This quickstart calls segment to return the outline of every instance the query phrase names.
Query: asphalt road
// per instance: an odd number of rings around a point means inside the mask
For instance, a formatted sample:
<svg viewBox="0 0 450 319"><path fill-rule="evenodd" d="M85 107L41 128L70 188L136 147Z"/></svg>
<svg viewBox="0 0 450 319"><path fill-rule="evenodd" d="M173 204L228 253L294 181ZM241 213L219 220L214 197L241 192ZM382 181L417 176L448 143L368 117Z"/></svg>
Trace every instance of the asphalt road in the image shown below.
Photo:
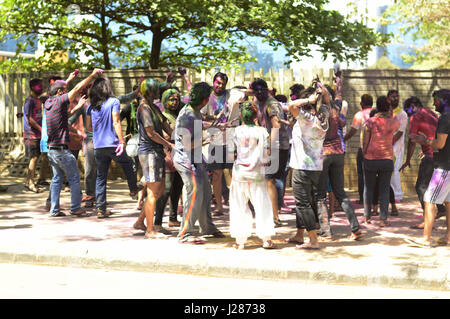
<svg viewBox="0 0 450 319"><path fill-rule="evenodd" d="M286 299L436 299L450 299L450 292L442 291L387 288L374 287L325 285L321 284L283 281L255 280L210 277L179 274L115 271L99 269L89 269L0 263L0 299L7 299L148 299ZM178 289L181 283L185 287L189 287L189 294L183 289Z"/></svg>

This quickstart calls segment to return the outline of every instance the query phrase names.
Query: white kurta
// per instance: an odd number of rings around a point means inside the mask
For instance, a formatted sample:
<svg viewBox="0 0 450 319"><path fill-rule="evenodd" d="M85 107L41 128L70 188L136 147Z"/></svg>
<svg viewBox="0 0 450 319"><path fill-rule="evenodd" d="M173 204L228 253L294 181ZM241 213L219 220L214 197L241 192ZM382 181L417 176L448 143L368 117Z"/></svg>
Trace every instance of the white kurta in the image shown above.
<svg viewBox="0 0 450 319"><path fill-rule="evenodd" d="M401 178L399 170L403 163L405 149L404 145L407 123L408 125L408 117L405 111L398 107L394 112L395 118L399 121L400 125L399 129L395 133L402 131L403 133L402 137L393 145L394 165L394 169L393 173L391 177L391 186L393 190L394 194L396 200L401 200L403 196L401 184Z"/></svg>
<svg viewBox="0 0 450 319"><path fill-rule="evenodd" d="M252 204L255 212L256 230L256 235L264 240L270 239L271 236L275 234L272 206L266 182L264 178L264 170L265 152L269 145L268 140L269 136L265 128L254 126L241 125L235 129L235 133L231 142L228 146L230 152L236 150L237 156L233 169L232 180L230 190L230 233L231 237L236 238L239 244L243 244L248 237L250 237L253 231L253 216L248 204L249 200Z"/></svg>

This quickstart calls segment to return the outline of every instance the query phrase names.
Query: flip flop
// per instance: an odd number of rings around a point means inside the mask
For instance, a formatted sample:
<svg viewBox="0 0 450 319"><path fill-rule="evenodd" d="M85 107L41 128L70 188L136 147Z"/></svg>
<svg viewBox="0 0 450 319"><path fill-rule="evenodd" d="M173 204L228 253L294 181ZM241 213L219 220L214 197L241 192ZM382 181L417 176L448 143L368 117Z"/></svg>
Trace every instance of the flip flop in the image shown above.
<svg viewBox="0 0 450 319"><path fill-rule="evenodd" d="M265 249L275 249L276 247L274 243L270 240L264 242L262 247Z"/></svg>
<svg viewBox="0 0 450 319"><path fill-rule="evenodd" d="M421 242L422 241L415 240L408 238L404 239L410 244L413 246L421 248L433 248L433 246L430 242L430 244Z"/></svg>
<svg viewBox="0 0 450 319"><path fill-rule="evenodd" d="M197 237L185 237L187 238L180 239L179 242L181 244L192 244L194 245L205 244L206 241Z"/></svg>
<svg viewBox="0 0 450 319"><path fill-rule="evenodd" d="M308 244L298 245L297 244L296 249L313 250L320 250L320 247L315 247L311 246L311 245L309 242Z"/></svg>
<svg viewBox="0 0 450 319"><path fill-rule="evenodd" d="M69 213L73 216L82 217L88 217L91 215L88 212L82 209L81 209L77 211L72 213L73 212Z"/></svg>
<svg viewBox="0 0 450 319"><path fill-rule="evenodd" d="M50 217L62 217L67 215L62 212L59 212L55 214L50 214Z"/></svg>
<svg viewBox="0 0 450 319"><path fill-rule="evenodd" d="M444 236L443 238L439 238L437 241L437 243L441 246L450 246L450 244Z"/></svg>
<svg viewBox="0 0 450 319"><path fill-rule="evenodd" d="M303 245L304 243L304 241L300 241L293 238L295 237L292 237L285 240L286 243L290 243L298 245Z"/></svg>
<svg viewBox="0 0 450 319"><path fill-rule="evenodd" d="M355 233L353 233L347 238L350 240L357 240L361 239L364 235L362 231L360 230Z"/></svg>
<svg viewBox="0 0 450 319"><path fill-rule="evenodd" d="M425 228L421 226L418 225L418 224L416 225L411 226L408 228L412 229L416 229L421 230Z"/></svg>

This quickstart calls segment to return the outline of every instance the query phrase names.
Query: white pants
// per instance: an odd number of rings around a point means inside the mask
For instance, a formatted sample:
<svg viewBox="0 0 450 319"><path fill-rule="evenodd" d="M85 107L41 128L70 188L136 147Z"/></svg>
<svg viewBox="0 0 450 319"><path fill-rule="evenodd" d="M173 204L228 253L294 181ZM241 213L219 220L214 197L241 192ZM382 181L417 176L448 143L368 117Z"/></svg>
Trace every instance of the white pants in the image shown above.
<svg viewBox="0 0 450 319"><path fill-rule="evenodd" d="M272 205L269 194L266 182L241 182L231 181L229 202L230 204L230 233L231 237L236 238L238 244L243 244L251 235L253 231L253 220L252 213L247 202L250 200L255 210L256 230L256 235L264 240L268 240L271 236L275 234Z"/></svg>
<svg viewBox="0 0 450 319"><path fill-rule="evenodd" d="M401 178L399 170L401 167L403 163L403 152L399 152L398 154L395 154L394 170L391 177L390 186L392 187L394 194L395 199L397 200L401 200L403 196L401 184Z"/></svg>

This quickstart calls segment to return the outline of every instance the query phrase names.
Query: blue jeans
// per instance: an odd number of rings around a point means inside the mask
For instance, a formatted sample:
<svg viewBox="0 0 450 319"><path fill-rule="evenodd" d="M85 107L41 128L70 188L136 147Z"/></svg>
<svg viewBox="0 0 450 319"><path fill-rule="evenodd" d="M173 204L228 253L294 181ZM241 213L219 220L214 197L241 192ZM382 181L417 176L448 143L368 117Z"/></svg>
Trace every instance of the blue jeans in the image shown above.
<svg viewBox="0 0 450 319"><path fill-rule="evenodd" d="M331 228L329 222L330 217L327 207L326 202L328 186L328 180L331 184L332 190L337 200L342 207L350 224L352 232L355 233L359 231L360 227L359 223L355 214L353 206L344 189L344 154L332 154L324 156L323 165L323 169L320 175L318 190L318 201L321 201L318 205L318 216L321 227L321 233L328 237L332 236Z"/></svg>
<svg viewBox="0 0 450 319"><path fill-rule="evenodd" d="M106 211L106 189L108 172L112 159L121 166L125 174L130 192L136 192L138 191L136 174L133 168L133 164L131 159L124 151L119 157L115 153L115 147L110 147L106 148L99 148L94 150L94 154L97 167L96 190L96 208L102 211Z"/></svg>
<svg viewBox="0 0 450 319"><path fill-rule="evenodd" d="M80 175L77 166L77 161L74 155L68 150L55 150L49 149L48 153L48 157L53 173L50 189L51 205L50 212L52 216L60 212L60 194L64 180L64 175L66 175L70 187L71 199L71 214L81 208Z"/></svg>

